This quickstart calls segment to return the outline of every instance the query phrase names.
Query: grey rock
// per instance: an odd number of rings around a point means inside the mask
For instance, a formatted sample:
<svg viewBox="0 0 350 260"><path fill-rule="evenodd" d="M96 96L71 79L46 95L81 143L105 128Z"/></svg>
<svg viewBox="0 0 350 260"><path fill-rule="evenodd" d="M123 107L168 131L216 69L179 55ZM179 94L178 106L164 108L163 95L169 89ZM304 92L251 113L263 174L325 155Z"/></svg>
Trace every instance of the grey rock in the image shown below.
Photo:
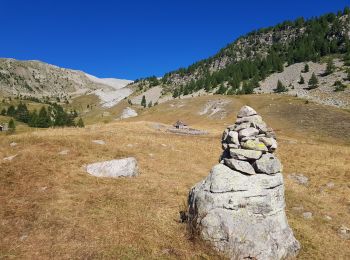
<svg viewBox="0 0 350 260"><path fill-rule="evenodd" d="M243 129L251 127L251 123L247 122L243 122L245 123L237 124L236 124L232 130L234 130L238 132Z"/></svg>
<svg viewBox="0 0 350 260"><path fill-rule="evenodd" d="M288 178L293 180L295 182L301 185L307 186L308 185L308 181L309 181L308 177L307 177L302 174L292 173L294 174L290 174L289 173Z"/></svg>
<svg viewBox="0 0 350 260"><path fill-rule="evenodd" d="M280 162L273 154L267 153L265 154L263 154L261 158L257 160L253 163L253 167L254 167L256 172L259 173L270 174L274 174L282 171L282 166Z"/></svg>
<svg viewBox="0 0 350 260"><path fill-rule="evenodd" d="M95 163L87 165L86 167L86 171L90 174L97 177L108 177L112 178L123 177L133 177L139 175L138 171L138 167L136 159L133 157L129 157L129 158L100 162Z"/></svg>
<svg viewBox="0 0 350 260"><path fill-rule="evenodd" d="M226 141L228 136L228 134L230 130L228 129L226 129L223 133L222 137L222 141Z"/></svg>
<svg viewBox="0 0 350 260"><path fill-rule="evenodd" d="M346 227L348 226L343 225L338 229L338 233L341 238L346 240L350 240L350 228Z"/></svg>
<svg viewBox="0 0 350 260"><path fill-rule="evenodd" d="M229 145L228 143L228 148L232 148L236 149L239 148L239 145L230 143Z"/></svg>
<svg viewBox="0 0 350 260"><path fill-rule="evenodd" d="M239 136L237 132L235 131L229 131L228 136L228 142L238 145L239 145L239 141L238 136Z"/></svg>
<svg viewBox="0 0 350 260"><path fill-rule="evenodd" d="M245 129L243 129L240 131L239 132L239 136L240 138L247 137L256 136L259 132L259 130L255 128L251 127Z"/></svg>
<svg viewBox="0 0 350 260"><path fill-rule="evenodd" d="M239 118L251 116L256 115L257 113L254 109L249 106L243 106L238 113L237 117Z"/></svg>
<svg viewBox="0 0 350 260"><path fill-rule="evenodd" d="M234 170L236 170L243 173L247 174L252 175L256 174L254 169L249 162L245 161L238 160L234 159L224 159L224 161L225 165L229 167Z"/></svg>
<svg viewBox="0 0 350 260"><path fill-rule="evenodd" d="M250 139L246 141L241 143L241 146L246 149L260 151L268 151L268 149L265 144L255 139Z"/></svg>
<svg viewBox="0 0 350 260"><path fill-rule="evenodd" d="M238 118L237 117L236 123L238 124L246 122L247 123L257 125L263 125L265 124L262 119L261 116L257 115L253 115L253 116Z"/></svg>
<svg viewBox="0 0 350 260"><path fill-rule="evenodd" d="M304 219L312 219L313 218L313 214L310 212L305 212L302 214Z"/></svg>
<svg viewBox="0 0 350 260"><path fill-rule="evenodd" d="M241 149L230 149L230 156L233 158L241 160L255 160L259 159L262 155L262 152L260 151L249 150Z"/></svg>
<svg viewBox="0 0 350 260"><path fill-rule="evenodd" d="M11 141L10 146L13 147L17 146L17 143L16 142L12 142Z"/></svg>
<svg viewBox="0 0 350 260"><path fill-rule="evenodd" d="M263 142L266 146L268 149L268 150L272 152L276 150L278 145L277 146L277 142L274 138L270 137L259 137L259 141Z"/></svg>
<svg viewBox="0 0 350 260"><path fill-rule="evenodd" d="M256 137L257 136L247 136L249 137L244 137L240 139L242 140L240 141L245 142L249 140L257 140Z"/></svg>
<svg viewBox="0 0 350 260"><path fill-rule="evenodd" d="M225 253L234 259L245 259L249 257L255 256L259 259L282 259L296 256L300 248L299 242L294 237L293 233L288 224L284 210L285 206L283 178L281 173L274 175L245 175L233 170L222 164L214 166L207 178L193 187L189 194L189 212L188 216L189 220L194 229L199 230L201 238L211 243L216 249Z"/></svg>

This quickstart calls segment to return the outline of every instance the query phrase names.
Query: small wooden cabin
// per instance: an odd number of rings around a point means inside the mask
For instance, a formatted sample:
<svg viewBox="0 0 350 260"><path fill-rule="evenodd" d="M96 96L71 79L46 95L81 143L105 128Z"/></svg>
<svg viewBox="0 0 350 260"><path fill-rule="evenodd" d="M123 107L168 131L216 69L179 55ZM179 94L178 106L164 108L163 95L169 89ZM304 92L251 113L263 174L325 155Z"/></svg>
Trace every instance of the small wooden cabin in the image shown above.
<svg viewBox="0 0 350 260"><path fill-rule="evenodd" d="M189 126L185 123L179 120L173 125L173 126L178 129L187 129L188 127Z"/></svg>
<svg viewBox="0 0 350 260"><path fill-rule="evenodd" d="M8 125L6 124L0 124L0 132L5 131L9 130L8 129Z"/></svg>

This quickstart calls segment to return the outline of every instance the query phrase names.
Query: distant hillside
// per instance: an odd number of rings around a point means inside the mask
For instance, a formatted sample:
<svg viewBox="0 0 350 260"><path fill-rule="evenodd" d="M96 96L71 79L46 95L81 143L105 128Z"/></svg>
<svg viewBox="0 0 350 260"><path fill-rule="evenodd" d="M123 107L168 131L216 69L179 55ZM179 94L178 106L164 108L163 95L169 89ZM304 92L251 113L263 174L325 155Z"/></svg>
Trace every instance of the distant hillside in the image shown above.
<svg viewBox="0 0 350 260"><path fill-rule="evenodd" d="M220 94L246 94L253 93L255 88L260 87L259 82L264 81L270 74L283 72L286 66L298 63L311 61L315 63L320 63L323 57L331 55L340 55L339 58L344 60L345 65L350 65L350 25L349 8L347 7L342 11L335 14L331 13L307 20L300 18L294 21L286 21L275 26L258 30L241 37L211 57L197 62L187 68L182 68L165 74L161 80L152 77L136 81L135 85L144 90L157 85L162 85L163 93L170 92L175 97L186 95L203 90Z"/></svg>
<svg viewBox="0 0 350 260"><path fill-rule="evenodd" d="M11 59L2 58L0 61L0 94L7 96L15 96L20 95L40 98L44 97L55 98L59 98L62 100L67 100L71 97L89 94L95 94L100 97L102 103L106 103L107 105L113 104L123 98L131 94L132 90L124 87L132 81L127 80L113 79L101 79L80 71L62 68L39 61L22 61Z"/></svg>

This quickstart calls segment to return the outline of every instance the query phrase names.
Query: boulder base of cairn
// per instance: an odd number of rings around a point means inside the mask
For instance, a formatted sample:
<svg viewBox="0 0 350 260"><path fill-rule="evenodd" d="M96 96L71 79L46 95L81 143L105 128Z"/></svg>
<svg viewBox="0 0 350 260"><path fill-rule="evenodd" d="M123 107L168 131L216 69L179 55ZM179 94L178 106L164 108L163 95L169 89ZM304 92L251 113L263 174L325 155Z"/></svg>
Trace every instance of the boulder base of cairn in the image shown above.
<svg viewBox="0 0 350 260"><path fill-rule="evenodd" d="M291 229L288 224L285 212L284 185L282 173L282 167L279 160L273 153L278 146L273 131L267 127L257 114L255 110L246 106L241 109L235 125L228 127L224 132L222 142L224 151L220 159L220 164L214 166L207 178L194 186L189 193L189 206L188 219L189 223L198 233L202 239L209 242L217 249L225 253L233 259L282 259L296 256L300 248L300 244L295 238ZM259 145L245 145L252 142ZM250 121L249 117L255 118ZM231 148L233 143L235 148Z"/></svg>

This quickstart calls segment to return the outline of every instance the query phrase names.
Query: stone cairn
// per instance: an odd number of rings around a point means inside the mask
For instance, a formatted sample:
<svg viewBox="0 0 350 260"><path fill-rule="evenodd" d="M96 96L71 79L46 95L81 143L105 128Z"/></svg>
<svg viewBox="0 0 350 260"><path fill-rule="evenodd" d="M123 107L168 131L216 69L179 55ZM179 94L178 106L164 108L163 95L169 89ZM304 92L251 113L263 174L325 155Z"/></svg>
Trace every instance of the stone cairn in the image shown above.
<svg viewBox="0 0 350 260"><path fill-rule="evenodd" d="M287 222L285 211L284 187L281 163L274 154L277 147L276 137L272 129L268 128L260 116L250 106L243 106L238 114L236 123L225 130L222 139L223 154L220 158L220 163L213 167L209 175L202 181L193 187L189 194L189 203L188 220L193 230L197 231L201 238L209 242L217 249L227 254L233 259L282 259L296 256L300 248L299 242L295 238L292 231Z"/></svg>

